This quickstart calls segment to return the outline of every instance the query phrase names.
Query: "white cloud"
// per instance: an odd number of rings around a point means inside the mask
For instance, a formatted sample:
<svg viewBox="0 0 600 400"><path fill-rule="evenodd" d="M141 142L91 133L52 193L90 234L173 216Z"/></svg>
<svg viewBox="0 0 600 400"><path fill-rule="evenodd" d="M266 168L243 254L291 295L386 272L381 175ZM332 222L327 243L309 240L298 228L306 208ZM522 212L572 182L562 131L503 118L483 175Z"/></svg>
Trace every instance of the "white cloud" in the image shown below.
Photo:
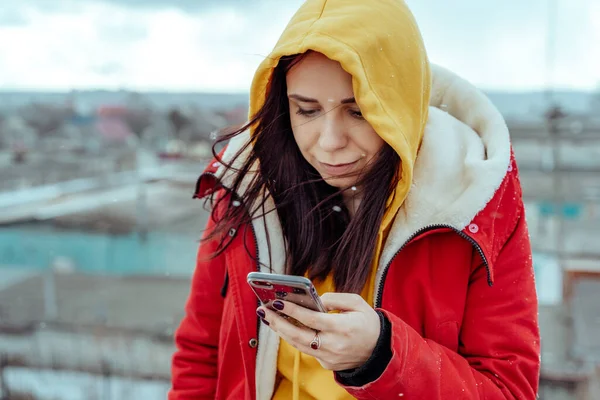
<svg viewBox="0 0 600 400"><path fill-rule="evenodd" d="M178 8L127 7L115 3L93 2L77 2L77 7L49 10L27 7L13 8L12 12L20 17L20 24L0 25L0 37L11 39L0 41L0 88L43 90L67 90L73 88L124 88L144 90L203 91L248 91L256 65L269 53L289 19L303 0L257 1L250 8L229 6L212 7L203 12L188 13ZM591 0L561 0L557 30L556 67L549 76L546 66L546 24L547 0L506 0L500 3L483 3L477 0L408 0L420 24L432 60L453 69L478 85L488 88L507 90L541 88L549 81L561 87L590 88L600 83L600 54L596 44L600 42L600 5Z"/></svg>
<svg viewBox="0 0 600 400"><path fill-rule="evenodd" d="M252 15L269 16L269 23L250 19L243 10L232 8L214 8L204 13L187 14L177 8L152 10L122 7L103 3L88 3L80 6L76 13L56 12L46 14L27 8L28 25L0 27L0 37L8 37L12 40L0 42L0 88L43 90L65 90L73 88L126 88L143 90L204 91L243 91L248 89L254 70L263 57L267 55L294 9L276 8L269 13L264 5L254 9Z"/></svg>
<svg viewBox="0 0 600 400"><path fill-rule="evenodd" d="M127 78L131 85L138 87L150 85L158 89L166 86L175 90L239 91L248 89L255 69L263 56L268 54L274 42L261 40L265 37L272 37L272 27L256 25L237 10L232 8L217 10L194 17L175 12L155 14L148 22L149 35L135 50L133 59L127 65ZM153 83L157 76L161 78Z"/></svg>
<svg viewBox="0 0 600 400"><path fill-rule="evenodd" d="M548 67L547 59L549 0L505 0L501 2L482 2L474 0L457 0L450 2L439 0L408 0L421 26L431 59L456 71L477 85L490 89L509 90L543 89L550 84L560 88L590 89L600 82L600 52L596 50L600 28L597 10L595 18L591 10L600 8L593 0L558 0L558 16L555 32L555 61L553 69Z"/></svg>
<svg viewBox="0 0 600 400"><path fill-rule="evenodd" d="M127 16L124 10L92 4L77 13L61 13L45 14L29 9L26 14L30 24L14 27L0 27L0 36L11 39L0 42L0 86L9 87L38 89L59 89L111 85L113 77L98 73L102 66L110 64L120 65L122 60L135 44L135 38L130 39L126 36L117 41L110 35L103 37L102 28L110 21L125 20Z"/></svg>
<svg viewBox="0 0 600 400"><path fill-rule="evenodd" d="M600 50L600 5L597 0L589 1L588 6L578 7L564 5L559 11L558 31L563 33L557 40L557 67L555 73L556 82L571 82L577 86L591 85L600 88ZM573 36L567 33L574 32Z"/></svg>

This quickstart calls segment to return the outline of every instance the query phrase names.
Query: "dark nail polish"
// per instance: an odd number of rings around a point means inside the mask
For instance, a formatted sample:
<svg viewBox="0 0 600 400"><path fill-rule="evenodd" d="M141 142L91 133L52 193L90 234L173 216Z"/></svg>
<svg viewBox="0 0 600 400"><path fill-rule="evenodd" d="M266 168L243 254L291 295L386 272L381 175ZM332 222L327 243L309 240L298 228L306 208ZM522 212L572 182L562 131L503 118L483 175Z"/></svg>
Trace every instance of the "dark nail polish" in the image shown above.
<svg viewBox="0 0 600 400"><path fill-rule="evenodd" d="M268 326L271 324L267 321L268 320L263 319L261 319L264 324Z"/></svg>
<svg viewBox="0 0 600 400"><path fill-rule="evenodd" d="M283 302L279 300L274 300L272 304L275 309L281 311L284 309L284 304Z"/></svg>
<svg viewBox="0 0 600 400"><path fill-rule="evenodd" d="M257 313L258 316L262 319L263 319L267 316L266 315L265 311L261 309L257 309L256 313Z"/></svg>

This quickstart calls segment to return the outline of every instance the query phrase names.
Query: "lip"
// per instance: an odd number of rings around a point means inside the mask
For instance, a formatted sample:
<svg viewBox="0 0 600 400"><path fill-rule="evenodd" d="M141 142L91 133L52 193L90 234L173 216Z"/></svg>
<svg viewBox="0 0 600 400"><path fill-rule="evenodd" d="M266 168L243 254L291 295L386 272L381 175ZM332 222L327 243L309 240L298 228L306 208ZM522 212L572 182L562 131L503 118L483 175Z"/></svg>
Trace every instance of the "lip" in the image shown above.
<svg viewBox="0 0 600 400"><path fill-rule="evenodd" d="M343 164L330 164L319 162L320 165L323 172L325 172L330 175L334 176L341 175L348 173L359 161L354 161L354 162Z"/></svg>

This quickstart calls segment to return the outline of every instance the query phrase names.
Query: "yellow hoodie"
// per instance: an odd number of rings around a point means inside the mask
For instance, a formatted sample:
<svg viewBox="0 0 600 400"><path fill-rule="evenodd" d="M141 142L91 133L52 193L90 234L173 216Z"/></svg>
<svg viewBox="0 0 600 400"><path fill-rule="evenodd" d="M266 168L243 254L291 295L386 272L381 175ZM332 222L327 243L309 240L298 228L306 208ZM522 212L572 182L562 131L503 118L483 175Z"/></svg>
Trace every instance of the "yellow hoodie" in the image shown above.
<svg viewBox="0 0 600 400"><path fill-rule="evenodd" d="M281 57L304 53L310 50L318 52L339 63L353 78L354 95L364 117L374 129L401 157L401 177L393 198L389 199L378 237L376 253L371 274L361 295L373 306L374 276L386 233L404 201L411 185L415 160L423 135L428 116L431 84L431 70L421 35L411 11L402 0L306 0L290 21L271 54L261 63L253 79L250 100L250 115L254 115L263 105L270 78ZM280 378L273 399L348 399L352 398L336 384L332 372L324 370L314 358L299 353L282 340L278 358L278 371ZM321 283L315 282L320 294L335 290L330 279Z"/></svg>

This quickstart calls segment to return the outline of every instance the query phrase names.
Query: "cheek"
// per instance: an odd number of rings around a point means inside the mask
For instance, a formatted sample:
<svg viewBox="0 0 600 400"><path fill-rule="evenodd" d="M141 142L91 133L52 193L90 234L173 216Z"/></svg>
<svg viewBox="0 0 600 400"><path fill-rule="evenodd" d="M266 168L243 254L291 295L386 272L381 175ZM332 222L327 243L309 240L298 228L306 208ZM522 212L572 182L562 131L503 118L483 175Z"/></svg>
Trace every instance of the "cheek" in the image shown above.
<svg viewBox="0 0 600 400"><path fill-rule="evenodd" d="M305 126L293 128L293 135L297 145L301 152L306 156L306 152L310 151L313 146L314 139L315 135L311 130L307 129L307 125L303 125Z"/></svg>
<svg viewBox="0 0 600 400"><path fill-rule="evenodd" d="M378 153L380 149L384 146L385 142L380 137L372 128L358 132L355 136L355 143L360 147L362 151L371 155Z"/></svg>

